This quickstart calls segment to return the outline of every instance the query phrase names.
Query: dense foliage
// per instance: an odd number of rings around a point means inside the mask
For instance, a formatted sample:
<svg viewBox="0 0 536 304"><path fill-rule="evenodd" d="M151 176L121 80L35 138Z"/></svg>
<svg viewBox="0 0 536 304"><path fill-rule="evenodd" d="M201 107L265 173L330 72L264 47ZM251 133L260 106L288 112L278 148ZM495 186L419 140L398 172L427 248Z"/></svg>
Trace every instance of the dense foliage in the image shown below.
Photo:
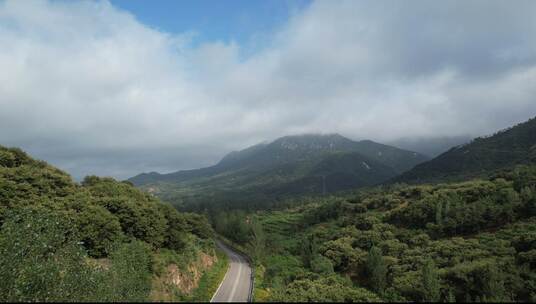
<svg viewBox="0 0 536 304"><path fill-rule="evenodd" d="M247 213L233 212L221 213L212 217L216 230L236 242L243 244L255 258L259 275L256 294L259 300L318 301L382 300L387 301L536 301L536 167L519 167L513 170L496 173L488 179L449 184L411 186L399 185L370 189L355 195L317 199L306 202L301 206L281 211Z"/></svg>
<svg viewBox="0 0 536 304"><path fill-rule="evenodd" d="M4 301L103 301L142 301L149 295L151 278L151 253L149 247L139 240L129 243L117 244L110 255L110 262L106 269L101 266L92 264L80 243L77 229L62 214L41 208L21 209L10 212L0 232L0 276L2 280L0 284L0 298Z"/></svg>
<svg viewBox="0 0 536 304"><path fill-rule="evenodd" d="M151 289L153 253L167 248L179 255L196 255L200 250L213 247L212 229L205 217L195 214L178 213L171 205L164 204L154 197L137 189L127 182L119 182L110 178L88 177L80 184L74 183L69 175L40 161L32 159L20 150L0 147L0 278L0 299L14 301L69 301L76 300L99 301L125 301L146 300Z"/></svg>

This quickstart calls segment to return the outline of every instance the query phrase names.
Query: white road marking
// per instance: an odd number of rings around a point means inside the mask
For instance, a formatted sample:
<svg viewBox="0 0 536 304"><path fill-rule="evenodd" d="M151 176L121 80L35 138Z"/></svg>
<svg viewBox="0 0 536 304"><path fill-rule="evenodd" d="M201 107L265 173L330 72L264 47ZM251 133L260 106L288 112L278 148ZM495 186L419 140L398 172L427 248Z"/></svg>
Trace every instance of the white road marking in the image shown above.
<svg viewBox="0 0 536 304"><path fill-rule="evenodd" d="M217 289L213 295L210 301L210 302L214 302L214 299L219 292L220 289L225 281L225 280L227 276L230 271L231 266L231 262L230 264L229 262L227 270L222 281L220 283Z"/></svg>
<svg viewBox="0 0 536 304"><path fill-rule="evenodd" d="M230 302L243 301L243 295L239 295L239 299L234 298L236 294L244 292L243 285L244 282L240 282L243 276L249 280L249 284L252 284L248 274L250 267L248 262L240 255L234 252L229 248L223 244L218 242L218 246L226 253L230 260L229 267L220 285L212 297L211 302ZM234 280L232 276L236 276ZM242 272L246 272L243 275ZM235 272L238 271L238 274ZM249 289L248 294L249 296Z"/></svg>
<svg viewBox="0 0 536 304"><path fill-rule="evenodd" d="M232 300L236 291L238 284L240 281L240 279L242 271L242 264L240 258L238 258L239 267L238 271L238 275L235 280L232 288L231 293L228 299L228 302L232 302Z"/></svg>

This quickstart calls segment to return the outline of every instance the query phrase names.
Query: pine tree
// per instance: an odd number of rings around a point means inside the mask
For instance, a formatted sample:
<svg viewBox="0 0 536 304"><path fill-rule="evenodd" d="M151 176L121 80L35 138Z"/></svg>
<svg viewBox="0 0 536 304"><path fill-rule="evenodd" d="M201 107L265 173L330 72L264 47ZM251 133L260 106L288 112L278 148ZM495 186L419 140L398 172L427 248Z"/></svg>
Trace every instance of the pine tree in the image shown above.
<svg viewBox="0 0 536 304"><path fill-rule="evenodd" d="M484 280L484 286L483 290L485 297L486 301L495 302L499 302L510 301L504 286L504 274L494 265L490 265L487 269Z"/></svg>
<svg viewBox="0 0 536 304"><path fill-rule="evenodd" d="M422 269L422 289L423 297L426 302L435 302L439 301L440 295L440 281L437 268L432 259L428 259L425 263Z"/></svg>
<svg viewBox="0 0 536 304"><path fill-rule="evenodd" d="M254 258L256 262L261 260L264 255L266 247L266 236L263 228L261 223L257 219L252 219L251 226L251 237L250 246L254 254Z"/></svg>
<svg viewBox="0 0 536 304"><path fill-rule="evenodd" d="M367 261L367 270L369 274L370 278L371 288L378 293L382 293L385 289L387 278L387 267L385 263L380 249L374 246L370 250L368 254Z"/></svg>
<svg viewBox="0 0 536 304"><path fill-rule="evenodd" d="M534 188L528 187L524 187L521 191L520 195L526 207L525 208L528 216L531 216L536 215L536 191Z"/></svg>
<svg viewBox="0 0 536 304"><path fill-rule="evenodd" d="M436 207L436 209L435 220L437 225L440 226L442 225L442 209L443 205L442 202L439 202Z"/></svg>
<svg viewBox="0 0 536 304"><path fill-rule="evenodd" d="M311 235L306 236L302 242L301 251L302 255L302 259L305 266L310 268L311 267L311 263L314 258L316 255L318 250L317 248L317 244L315 236L313 234L309 234Z"/></svg>

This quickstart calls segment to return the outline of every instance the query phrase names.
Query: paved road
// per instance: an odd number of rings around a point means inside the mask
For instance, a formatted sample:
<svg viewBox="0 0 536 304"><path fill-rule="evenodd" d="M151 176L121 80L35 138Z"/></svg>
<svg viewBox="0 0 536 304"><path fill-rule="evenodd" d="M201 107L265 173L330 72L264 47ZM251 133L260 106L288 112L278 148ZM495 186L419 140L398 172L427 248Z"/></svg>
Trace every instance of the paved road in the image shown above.
<svg viewBox="0 0 536 304"><path fill-rule="evenodd" d="M251 284L251 269L246 259L222 243L217 240L217 245L226 253L229 258L230 266L221 284L215 293L211 301L212 302L247 302Z"/></svg>

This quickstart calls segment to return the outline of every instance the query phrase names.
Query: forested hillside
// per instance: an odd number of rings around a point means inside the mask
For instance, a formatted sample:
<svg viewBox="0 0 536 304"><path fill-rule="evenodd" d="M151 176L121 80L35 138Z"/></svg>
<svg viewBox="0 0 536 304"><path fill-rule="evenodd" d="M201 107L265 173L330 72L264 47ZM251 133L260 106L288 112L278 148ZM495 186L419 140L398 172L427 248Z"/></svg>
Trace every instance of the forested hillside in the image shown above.
<svg viewBox="0 0 536 304"><path fill-rule="evenodd" d="M133 177L129 181L182 209L200 211L217 208L254 209L265 209L275 205L278 201L305 195L316 195L371 186L386 181L424 161L428 158L415 152L404 150L366 140L362 141L353 141L337 134L329 135L306 135L282 137L270 143L259 144L227 155L216 166L194 170L181 171L169 174L148 173Z"/></svg>
<svg viewBox="0 0 536 304"><path fill-rule="evenodd" d="M482 138L477 138L468 144L452 148L445 153L430 161L418 165L414 168L396 178L395 181L415 183L436 181L457 180L461 180L472 177L484 176L491 171L514 166L517 164L526 164L536 161L536 117L528 121L499 132L491 136Z"/></svg>
<svg viewBox="0 0 536 304"><path fill-rule="evenodd" d="M19 149L0 147L0 294L2 301L138 301L187 298L197 284L202 274L217 261L212 238L213 231L204 217L196 214L179 213L172 207L137 189L127 182L118 182L110 178L88 177L80 184L74 183L69 175L41 161L34 160ZM173 275L182 275L183 282L190 280L191 286L169 284ZM199 271L198 277L191 277L187 269Z"/></svg>
<svg viewBox="0 0 536 304"><path fill-rule="evenodd" d="M247 249L256 261L256 301L420 301L471 302L536 301L536 166L521 167L492 174L489 178L456 183L420 185L416 186L398 185L361 190L358 194L336 197L311 199L292 209L271 212L263 211L248 214L234 211L214 214L212 218L216 231Z"/></svg>

